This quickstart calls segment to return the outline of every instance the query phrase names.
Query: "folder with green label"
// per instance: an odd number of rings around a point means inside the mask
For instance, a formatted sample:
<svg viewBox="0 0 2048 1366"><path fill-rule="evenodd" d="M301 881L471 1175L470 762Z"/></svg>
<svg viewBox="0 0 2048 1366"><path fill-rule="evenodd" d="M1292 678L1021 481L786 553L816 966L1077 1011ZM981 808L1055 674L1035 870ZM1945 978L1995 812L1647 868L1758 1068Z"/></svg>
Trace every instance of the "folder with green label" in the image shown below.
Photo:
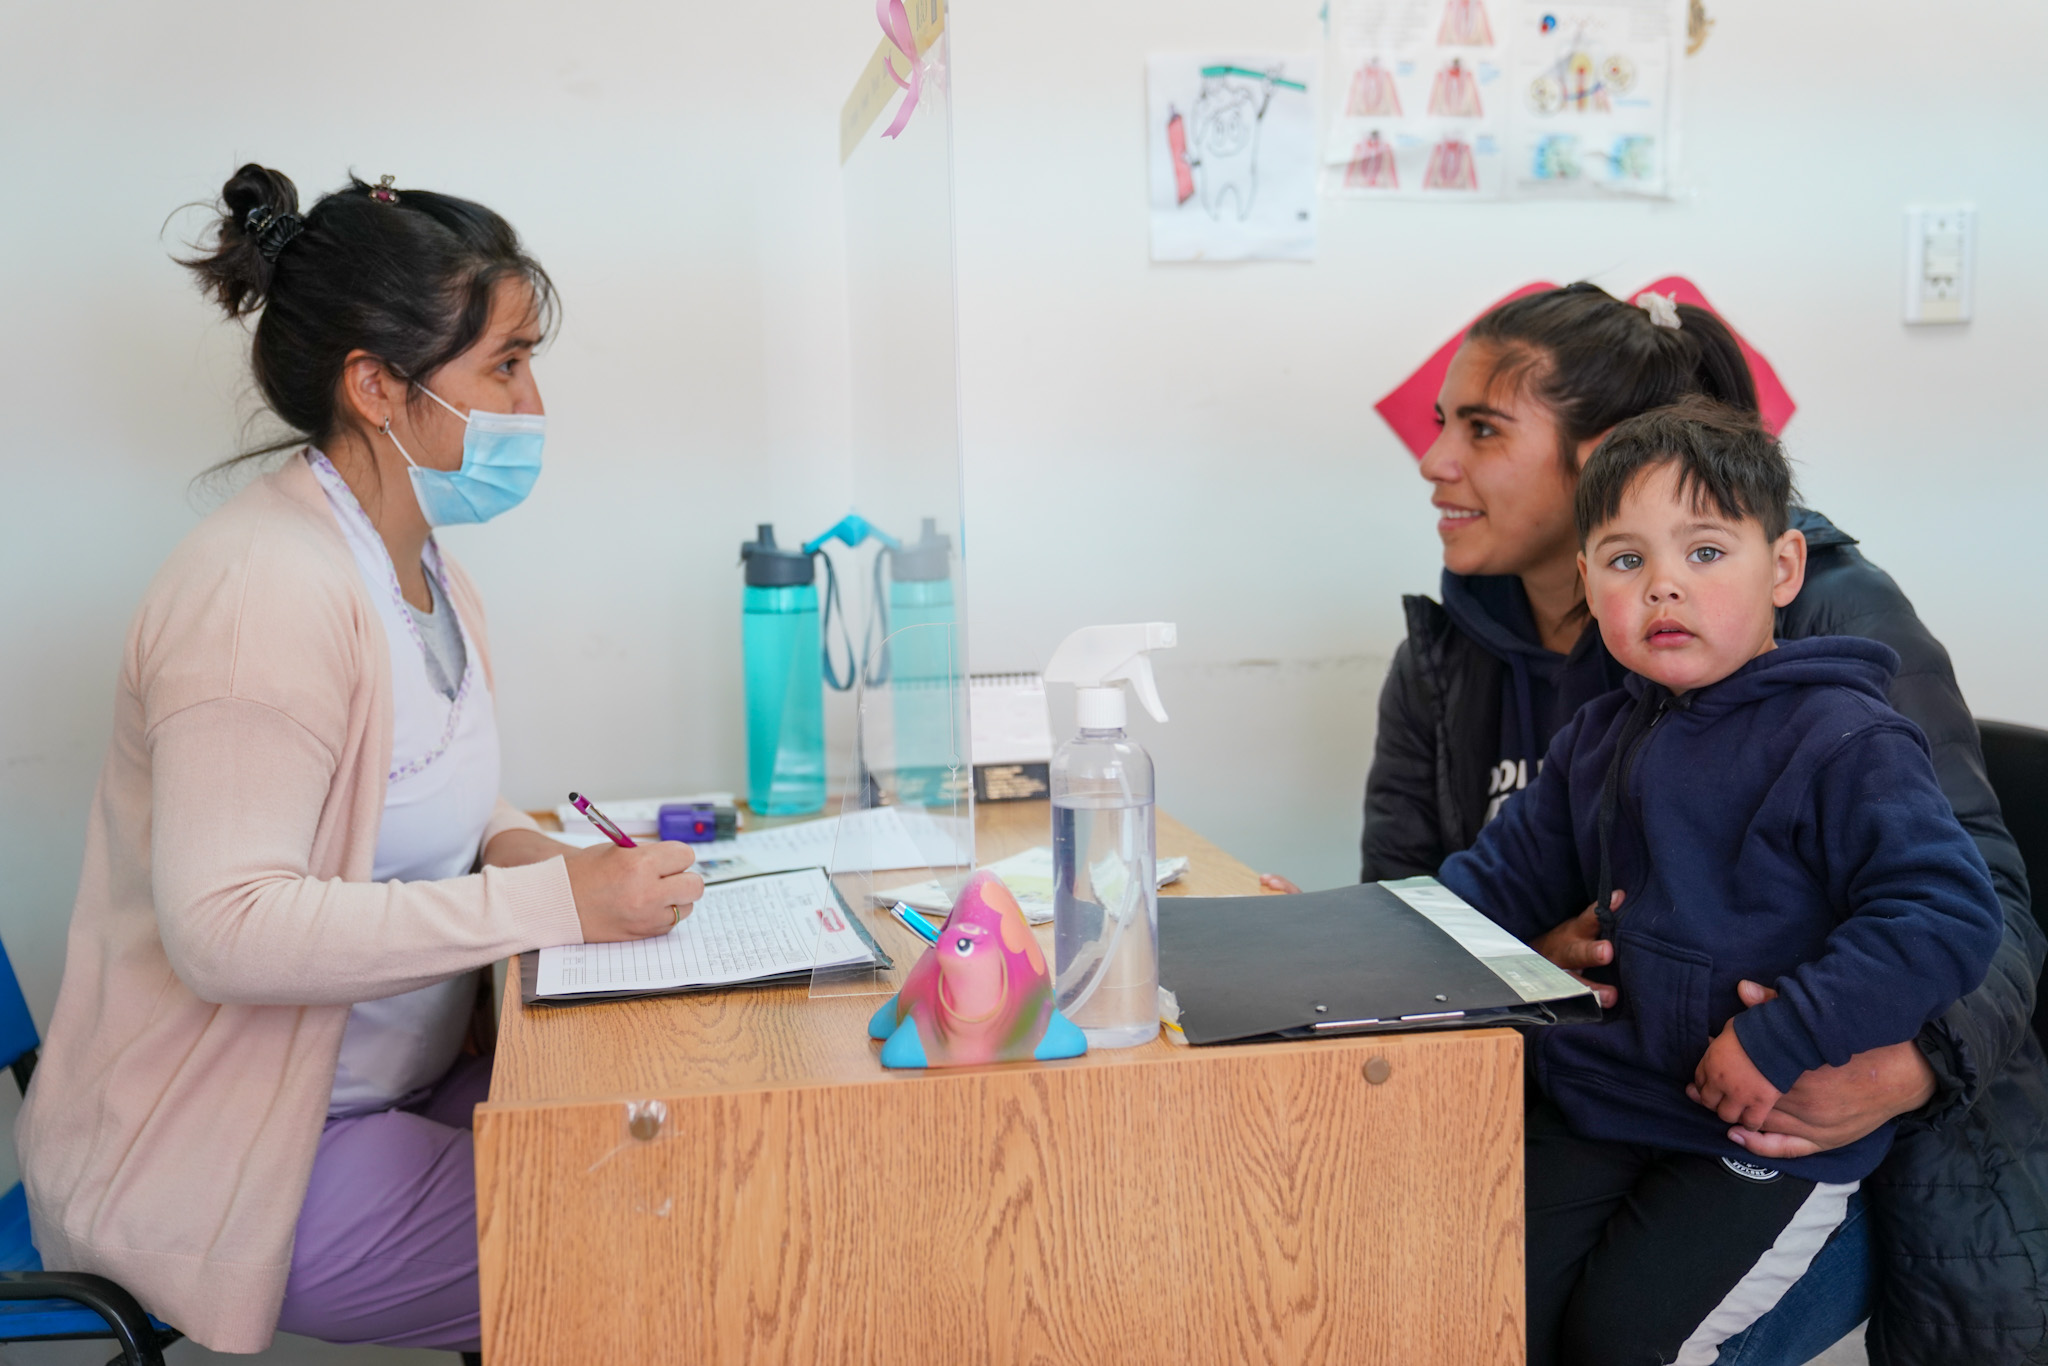
<svg viewBox="0 0 2048 1366"><path fill-rule="evenodd" d="M1289 896L1161 899L1160 904L1160 981L1189 1043L1207 1044L1368 1032L1496 1025L1592 1022L1601 1015L1592 991L1498 927L1431 877L1420 877Z"/></svg>

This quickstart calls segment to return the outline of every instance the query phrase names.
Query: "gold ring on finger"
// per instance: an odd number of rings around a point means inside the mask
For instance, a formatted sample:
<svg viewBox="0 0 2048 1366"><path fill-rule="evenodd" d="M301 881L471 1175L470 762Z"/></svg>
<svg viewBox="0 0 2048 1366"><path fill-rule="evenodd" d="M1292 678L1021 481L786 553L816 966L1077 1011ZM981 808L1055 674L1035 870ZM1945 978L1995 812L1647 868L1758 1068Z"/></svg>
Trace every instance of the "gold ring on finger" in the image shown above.
<svg viewBox="0 0 2048 1366"><path fill-rule="evenodd" d="M672 914L672 920L671 929L675 928L680 922L682 911L680 904L675 904L670 907Z"/></svg>

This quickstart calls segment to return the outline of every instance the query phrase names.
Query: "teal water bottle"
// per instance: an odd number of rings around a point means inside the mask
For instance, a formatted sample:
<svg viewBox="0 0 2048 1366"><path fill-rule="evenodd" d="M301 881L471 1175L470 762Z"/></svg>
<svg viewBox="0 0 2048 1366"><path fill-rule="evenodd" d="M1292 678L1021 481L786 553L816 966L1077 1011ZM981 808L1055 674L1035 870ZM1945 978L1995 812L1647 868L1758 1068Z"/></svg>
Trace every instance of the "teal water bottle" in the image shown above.
<svg viewBox="0 0 2048 1366"><path fill-rule="evenodd" d="M965 670L959 657L951 566L952 538L937 531L935 519L925 517L918 540L890 551L888 675L894 691L899 791L904 800L931 806L956 799L965 780L965 737L956 733L965 725Z"/></svg>
<svg viewBox="0 0 2048 1366"><path fill-rule="evenodd" d="M757 539L740 547L744 567L743 640L748 742L748 790L751 809L765 815L809 814L823 809L826 795L821 637L813 558L799 550L778 548L771 524L760 524Z"/></svg>

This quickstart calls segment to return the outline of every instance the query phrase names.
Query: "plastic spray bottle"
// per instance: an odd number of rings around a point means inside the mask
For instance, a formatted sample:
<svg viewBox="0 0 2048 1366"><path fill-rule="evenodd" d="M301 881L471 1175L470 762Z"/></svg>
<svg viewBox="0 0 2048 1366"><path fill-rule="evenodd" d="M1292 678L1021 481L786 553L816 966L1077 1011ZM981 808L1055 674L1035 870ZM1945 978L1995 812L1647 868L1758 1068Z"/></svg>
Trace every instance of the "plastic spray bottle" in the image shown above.
<svg viewBox="0 0 2048 1366"><path fill-rule="evenodd" d="M1175 624L1153 622L1084 628L1061 642L1045 672L1045 680L1076 685L1078 734L1055 750L1050 769L1054 859L1055 987L1057 1008L1082 1029L1091 1047L1130 1047L1152 1040L1159 1030L1154 772L1151 757L1125 734L1127 681L1153 719L1165 722L1148 652L1176 645Z"/></svg>

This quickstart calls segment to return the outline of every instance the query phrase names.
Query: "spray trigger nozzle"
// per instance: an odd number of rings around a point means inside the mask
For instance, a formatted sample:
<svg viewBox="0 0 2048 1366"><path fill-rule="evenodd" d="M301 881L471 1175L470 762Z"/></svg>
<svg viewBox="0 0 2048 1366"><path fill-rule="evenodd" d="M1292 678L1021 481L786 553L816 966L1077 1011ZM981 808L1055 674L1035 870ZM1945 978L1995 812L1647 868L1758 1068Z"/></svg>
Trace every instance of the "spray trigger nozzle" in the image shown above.
<svg viewBox="0 0 2048 1366"><path fill-rule="evenodd" d="M1122 729L1125 717L1122 684L1129 683L1145 710L1158 722L1168 719L1157 689L1149 655L1152 650L1175 647L1178 630L1173 622L1149 622L1084 628L1069 635L1056 650L1044 673L1045 681L1074 684L1079 690L1077 701L1080 724L1085 729Z"/></svg>

